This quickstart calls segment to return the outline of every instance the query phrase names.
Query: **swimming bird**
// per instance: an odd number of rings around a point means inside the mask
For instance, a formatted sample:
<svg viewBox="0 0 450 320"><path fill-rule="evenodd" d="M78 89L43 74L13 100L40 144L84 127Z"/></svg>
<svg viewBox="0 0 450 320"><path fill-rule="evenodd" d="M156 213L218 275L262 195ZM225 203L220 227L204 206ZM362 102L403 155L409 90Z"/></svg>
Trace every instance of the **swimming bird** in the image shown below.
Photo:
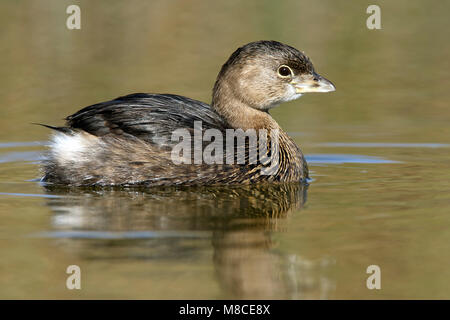
<svg viewBox="0 0 450 320"><path fill-rule="evenodd" d="M300 182L308 180L308 169L306 161L300 149L269 113L270 109L284 102L294 100L308 92L328 92L336 90L332 83L315 72L312 62L305 54L290 46L276 41L257 41L246 44L234 51L221 69L214 83L211 105L179 95L135 93L86 107L66 118L66 127L46 126L55 130L46 159L43 164L44 176L41 180L48 183L75 186L121 186L138 185L153 186L246 184L264 182ZM194 135L199 133L203 140L199 143L179 138L180 132ZM214 148L209 147L209 154L215 161L205 161L207 146L215 142ZM246 134L240 144L235 132ZM232 146L232 151L220 150L220 146ZM181 141L185 141L184 148L180 148ZM200 160L194 153L200 151ZM276 165L272 166L272 159L276 159ZM233 130L235 135L226 135ZM252 140L252 132L256 140ZM264 173L268 167L272 169Z"/></svg>

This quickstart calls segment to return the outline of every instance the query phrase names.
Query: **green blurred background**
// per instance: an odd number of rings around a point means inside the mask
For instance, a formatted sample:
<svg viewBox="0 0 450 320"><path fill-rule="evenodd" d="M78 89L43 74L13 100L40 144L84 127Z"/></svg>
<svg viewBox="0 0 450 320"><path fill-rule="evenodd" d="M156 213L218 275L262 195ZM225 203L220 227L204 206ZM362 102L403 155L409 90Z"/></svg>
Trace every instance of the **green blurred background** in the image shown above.
<svg viewBox="0 0 450 320"><path fill-rule="evenodd" d="M306 52L312 59L318 71L336 83L337 93L326 95L308 95L273 112L287 131L303 128L319 135L333 127L345 127L339 134L352 137L354 130L371 131L390 135L397 134L399 141L438 141L449 135L448 85L449 81L448 1L381 1L382 30L366 29L366 7L373 2L353 1L133 1L2 1L0 14L2 47L0 53L1 83L0 88L2 140L29 140L30 136L44 140L48 132L29 125L30 121L60 124L62 118L84 106L132 92L162 92L176 93L209 102L213 83L220 67L236 48L248 42L263 39L272 39L287 43ZM81 7L82 30L67 30L65 7L74 3Z"/></svg>

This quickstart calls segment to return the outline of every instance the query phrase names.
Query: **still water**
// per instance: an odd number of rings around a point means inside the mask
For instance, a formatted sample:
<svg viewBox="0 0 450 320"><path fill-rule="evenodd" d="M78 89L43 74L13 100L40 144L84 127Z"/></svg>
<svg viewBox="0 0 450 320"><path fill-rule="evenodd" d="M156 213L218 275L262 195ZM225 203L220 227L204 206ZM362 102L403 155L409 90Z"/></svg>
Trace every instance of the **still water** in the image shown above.
<svg viewBox="0 0 450 320"><path fill-rule="evenodd" d="M449 77L448 4L436 1L426 2L412 1L380 2L383 30L366 29L366 4L346 1L225 2L187 1L78 1L82 11L82 30L70 31L65 28L65 10L71 1L47 1L45 6L31 0L0 3L0 74L0 298L53 298L222 299L226 298L363 299L450 298L450 140ZM233 50L244 43L261 39L276 39L304 50L312 59L318 72L336 84L336 93L308 95L273 110L272 115L305 152L313 180L308 187L297 184L181 188L91 190L56 188L39 183L39 165L50 132L31 123L63 124L61 119L82 107L132 92L175 93L210 102L210 91L219 68ZM78 264L82 274L82 290L66 289L66 267ZM367 266L378 265L381 270L381 290L367 290Z"/></svg>

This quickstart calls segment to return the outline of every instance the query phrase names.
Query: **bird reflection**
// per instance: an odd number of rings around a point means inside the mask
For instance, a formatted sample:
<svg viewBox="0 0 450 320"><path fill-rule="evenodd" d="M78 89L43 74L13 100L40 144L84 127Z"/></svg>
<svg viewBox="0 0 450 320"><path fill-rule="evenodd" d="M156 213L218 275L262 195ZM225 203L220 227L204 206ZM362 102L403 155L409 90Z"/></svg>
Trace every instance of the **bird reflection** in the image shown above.
<svg viewBox="0 0 450 320"><path fill-rule="evenodd" d="M225 187L173 187L146 189L72 189L50 186L45 187L48 193L61 196L49 198L48 203L53 212L51 236L63 241L66 249L74 251L86 259L158 259L167 261L198 258L205 250L191 239L203 239L203 245L213 248L213 261L218 281L223 289L224 297L249 299L268 298L319 298L323 296L323 285L317 280L313 286L303 284L312 279L298 277L296 271L302 264L295 261L298 257L286 257L276 252L276 243L272 236L274 232L284 232L287 227L287 217L302 208L306 199L307 186L302 184L274 184ZM77 241L80 237L90 241Z"/></svg>

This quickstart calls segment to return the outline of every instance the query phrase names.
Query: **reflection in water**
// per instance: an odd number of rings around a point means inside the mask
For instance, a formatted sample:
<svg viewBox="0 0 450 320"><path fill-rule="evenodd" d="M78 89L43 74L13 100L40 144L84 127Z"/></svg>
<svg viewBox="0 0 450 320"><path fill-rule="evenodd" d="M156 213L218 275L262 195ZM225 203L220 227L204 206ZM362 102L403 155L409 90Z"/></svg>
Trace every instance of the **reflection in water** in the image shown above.
<svg viewBox="0 0 450 320"><path fill-rule="evenodd" d="M194 259L201 251L198 243L192 243L193 239L212 238L213 261L216 274L226 296L237 298L325 298L331 286L329 280L323 277L318 281L310 276L308 270L316 269L313 263L296 256L283 255L276 252L276 242L273 238L273 233L286 231L286 217L302 207L306 199L307 186L299 184L280 184L224 187L170 188L143 190L132 189L124 190L68 190L46 186L47 191L53 195L64 194L62 198L54 197L48 199L48 204L53 212L52 223L54 230L44 235L58 238L68 250L75 251L85 259L155 259L169 261L173 259Z"/></svg>

